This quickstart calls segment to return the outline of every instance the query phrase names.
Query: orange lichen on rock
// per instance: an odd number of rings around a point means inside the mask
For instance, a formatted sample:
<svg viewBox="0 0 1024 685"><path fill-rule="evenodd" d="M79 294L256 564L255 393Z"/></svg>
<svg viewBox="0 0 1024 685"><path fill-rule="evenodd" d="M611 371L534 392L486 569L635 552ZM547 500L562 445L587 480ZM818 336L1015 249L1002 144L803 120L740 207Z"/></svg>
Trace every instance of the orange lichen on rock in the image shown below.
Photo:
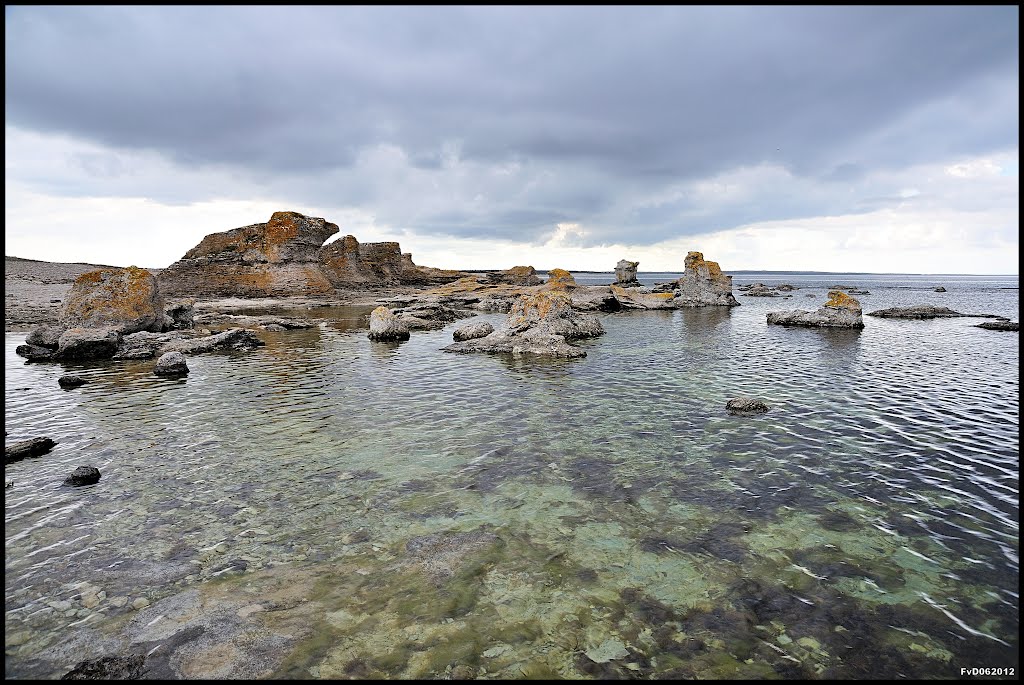
<svg viewBox="0 0 1024 685"><path fill-rule="evenodd" d="M857 299L840 290L832 290L828 292L829 299L823 306L830 307L853 309L860 309L861 305Z"/></svg>
<svg viewBox="0 0 1024 685"><path fill-rule="evenodd" d="M548 289L565 289L578 287L571 273L563 269L555 268L548 272L549 277L545 285Z"/></svg>
<svg viewBox="0 0 1024 685"><path fill-rule="evenodd" d="M83 327L90 328L111 326L132 332L140 330L160 330L163 324L163 299L159 291L156 279L149 271L133 266L125 268L105 268L82 274L74 282L64 305L61 317L62 324L67 327Z"/></svg>

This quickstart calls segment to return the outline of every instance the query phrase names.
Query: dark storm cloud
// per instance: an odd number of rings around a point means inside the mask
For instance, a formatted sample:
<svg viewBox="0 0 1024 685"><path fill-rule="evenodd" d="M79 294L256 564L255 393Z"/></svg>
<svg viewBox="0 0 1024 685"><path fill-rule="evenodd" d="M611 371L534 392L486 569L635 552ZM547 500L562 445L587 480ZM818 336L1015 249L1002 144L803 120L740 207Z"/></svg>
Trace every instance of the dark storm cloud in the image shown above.
<svg viewBox="0 0 1024 685"><path fill-rule="evenodd" d="M895 169L1016 147L1018 138L1018 7L590 7L266 7L10 7L6 8L6 122L22 129L70 135L122 150L153 150L186 167L209 165L229 168L268 188L282 187L310 204L363 207L405 228L458 235L543 236L537 222L576 221L613 231L627 223L645 241L760 219L811 216L824 211L859 211L855 198L848 207L834 207L835 197L779 198L769 207L732 208L709 218L685 198L655 206L642 200L646 193L760 164L780 164L799 177L835 184L857 181L876 169ZM503 164L517 167L506 182L465 179L449 187L451 208L423 208L426 189L404 187L405 177L367 178L366 154L380 145L400 149L411 173L446 175L463 165L476 177Z"/></svg>

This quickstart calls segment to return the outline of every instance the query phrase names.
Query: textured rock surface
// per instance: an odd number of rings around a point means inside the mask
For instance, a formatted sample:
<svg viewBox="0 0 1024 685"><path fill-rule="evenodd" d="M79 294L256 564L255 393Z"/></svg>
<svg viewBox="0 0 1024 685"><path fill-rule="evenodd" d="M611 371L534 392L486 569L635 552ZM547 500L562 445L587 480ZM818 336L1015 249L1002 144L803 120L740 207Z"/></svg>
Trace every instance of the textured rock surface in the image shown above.
<svg viewBox="0 0 1024 685"><path fill-rule="evenodd" d="M490 323L482 322L483 323L470 324L455 330L453 333L453 339L457 342L482 338L494 332L494 328Z"/></svg>
<svg viewBox="0 0 1024 685"><path fill-rule="evenodd" d="M160 331L164 326L164 303L156 277L146 270L131 266L126 268L107 268L85 273L76 278L66 299L60 320L60 325L66 329L77 328L110 328L124 335L143 330Z"/></svg>
<svg viewBox="0 0 1024 685"><path fill-rule="evenodd" d="M692 251L687 254L684 263L684 275L678 280L679 292L675 299L676 306L683 307L712 306L738 306L739 303L732 294L732 277L723 274L717 262L705 261L701 252Z"/></svg>
<svg viewBox="0 0 1024 685"><path fill-rule="evenodd" d="M742 396L728 400L725 408L731 412L742 413L761 413L769 411L770 407L766 403L759 399L746 396Z"/></svg>
<svg viewBox="0 0 1024 685"><path fill-rule="evenodd" d="M59 359L75 359L79 360L94 359L107 359L113 357L116 353L121 340L121 334L115 328L71 328L63 333L59 340L59 345L55 356Z"/></svg>
<svg viewBox="0 0 1024 685"><path fill-rule="evenodd" d="M410 336L408 326L396 314L386 307L380 305L370 313L370 322L369 339L376 341L393 341L408 340Z"/></svg>
<svg viewBox="0 0 1024 685"><path fill-rule="evenodd" d="M637 270L639 263L623 259L618 262L615 268L616 280L616 285L627 287L637 286L640 285L637 276Z"/></svg>
<svg viewBox="0 0 1024 685"><path fill-rule="evenodd" d="M88 383L85 379L75 375L64 375L57 380L61 388L68 389L72 389Z"/></svg>
<svg viewBox="0 0 1024 685"><path fill-rule="evenodd" d="M570 290L579 287L571 273L562 269L556 268L548 271L548 278L544 285L545 289L556 290Z"/></svg>
<svg viewBox="0 0 1024 685"><path fill-rule="evenodd" d="M491 282L513 285L526 286L540 285L543 281L537 274L536 269L531 266L516 266L506 270L495 272L490 272L486 275Z"/></svg>
<svg viewBox="0 0 1024 685"><path fill-rule="evenodd" d="M40 456L49 452L58 443L47 437L38 437L27 440L18 442L5 446L5 463L15 462L27 458Z"/></svg>
<svg viewBox="0 0 1024 685"><path fill-rule="evenodd" d="M897 307L873 311L866 315L883 318L916 319L951 318L970 316L992 316L990 315L974 315L957 312L946 307L942 307L930 305L916 305L907 307Z"/></svg>
<svg viewBox="0 0 1024 685"><path fill-rule="evenodd" d="M144 673L145 655L139 654L137 655L122 655L106 656L79 662L72 670L62 676L61 679L118 680L139 680Z"/></svg>
<svg viewBox="0 0 1024 685"><path fill-rule="evenodd" d="M30 361L47 361L55 359L56 355L56 351L50 348L33 345L24 344L16 347L15 352L18 355L26 358Z"/></svg>
<svg viewBox="0 0 1024 685"><path fill-rule="evenodd" d="M676 308L675 291L663 292L653 292L646 289L634 288L627 289L618 285L611 285L611 291L622 307L628 309L671 309Z"/></svg>
<svg viewBox="0 0 1024 685"><path fill-rule="evenodd" d="M64 480L64 485L77 486L91 485L99 481L101 476L100 472L97 468L89 466L79 466Z"/></svg>
<svg viewBox="0 0 1024 685"><path fill-rule="evenodd" d="M194 339L174 341L159 349L165 352L177 351L186 354L197 354L225 350L250 350L266 344L251 331L240 328L234 328L216 334Z"/></svg>
<svg viewBox="0 0 1024 685"><path fill-rule="evenodd" d="M180 329L190 329L194 327L194 310L195 300L191 298L188 298L169 304L165 308L165 330Z"/></svg>
<svg viewBox="0 0 1024 685"><path fill-rule="evenodd" d="M976 327L991 330L1011 332L1015 332L1019 331L1019 322L1015 322L1001 319L996 321L986 322L976 325Z"/></svg>
<svg viewBox="0 0 1024 685"><path fill-rule="evenodd" d="M814 312L799 310L772 312L767 314L767 323L785 326L848 328L864 328L861 306L858 300L839 290L830 290L829 295L829 300Z"/></svg>
<svg viewBox="0 0 1024 685"><path fill-rule="evenodd" d="M454 343L442 349L452 352L475 352L529 354L571 358L587 356L585 351L567 343L571 340L596 336L605 333L602 324L594 317L580 314L573 309L569 295L557 289L551 290L541 290L532 295L523 295L516 301L502 327L484 337Z"/></svg>
<svg viewBox="0 0 1024 685"><path fill-rule="evenodd" d="M185 357L181 352L176 351L172 351L164 354L159 358L153 372L156 376L174 377L186 375L190 372Z"/></svg>
<svg viewBox="0 0 1024 685"><path fill-rule="evenodd" d="M348 235L323 247L317 258L327 278L334 288L393 286L403 284L428 284L449 282L464 276L463 272L417 266L412 260L411 253L402 253L398 242L360 243L353 235Z"/></svg>
<svg viewBox="0 0 1024 685"><path fill-rule="evenodd" d="M59 345L59 340L60 336L64 331L63 327L56 325L42 325L33 329L26 338L26 344L56 350Z"/></svg>

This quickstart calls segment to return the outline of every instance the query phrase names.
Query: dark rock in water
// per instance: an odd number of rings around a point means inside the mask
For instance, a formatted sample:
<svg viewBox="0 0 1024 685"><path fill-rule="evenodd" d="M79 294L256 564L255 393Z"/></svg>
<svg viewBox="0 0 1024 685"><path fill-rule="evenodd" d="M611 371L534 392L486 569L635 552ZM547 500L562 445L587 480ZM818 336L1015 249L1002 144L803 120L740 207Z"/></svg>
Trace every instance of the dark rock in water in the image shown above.
<svg viewBox="0 0 1024 685"><path fill-rule="evenodd" d="M15 352L18 355L26 358L30 361L47 361L55 359L56 355L55 351L48 348L35 345L24 344L16 347Z"/></svg>
<svg viewBox="0 0 1024 685"><path fill-rule="evenodd" d="M843 328L863 328L862 311L859 301L839 290L830 290L829 295L829 300L815 312L800 310L773 312L767 313L767 324L790 326Z"/></svg>
<svg viewBox="0 0 1024 685"><path fill-rule="evenodd" d="M125 268L104 268L82 274L74 281L61 315L60 324L66 329L111 329L120 334L127 334L143 330L158 332L164 327L164 302L155 277L147 270L132 266Z"/></svg>
<svg viewBox="0 0 1024 685"><path fill-rule="evenodd" d="M957 312L946 307L941 307L930 305L915 305L908 307L897 307L871 312L867 315L884 318L917 319L949 318L964 317L1002 318L992 314L973 314Z"/></svg>
<svg viewBox="0 0 1024 685"><path fill-rule="evenodd" d="M769 411L770 407L760 399L745 396L729 399L726 405L728 411L740 413L761 413Z"/></svg>
<svg viewBox="0 0 1024 685"><path fill-rule="evenodd" d="M493 326L489 323L482 323L472 324L456 329L453 333L453 339L456 341L462 341L485 337L494 331Z"/></svg>
<svg viewBox="0 0 1024 685"><path fill-rule="evenodd" d="M189 369L187 365L185 356L180 352L176 351L172 351L164 354L159 358L153 372L156 376L171 377L177 377L189 374Z"/></svg>
<svg viewBox="0 0 1024 685"><path fill-rule="evenodd" d="M684 274L679 280L679 294L676 300L676 306L683 307L718 306L740 306L732 293L732 277L723 273L717 262L705 261L701 252L690 251L684 261Z"/></svg>
<svg viewBox="0 0 1024 685"><path fill-rule="evenodd" d="M251 350L266 344L251 331L240 328L233 328L223 332L195 339L174 342L161 349L168 351L176 351L186 354L196 354L224 350Z"/></svg>
<svg viewBox="0 0 1024 685"><path fill-rule="evenodd" d="M940 286L939 286L935 288L934 287L934 292L946 292L946 290L944 287Z"/></svg>
<svg viewBox="0 0 1024 685"><path fill-rule="evenodd" d="M109 656L79 662L72 670L62 676L61 679L119 680L140 680L144 672L145 655L139 655Z"/></svg>
<svg viewBox="0 0 1024 685"><path fill-rule="evenodd" d="M408 325L388 308L383 306L379 306L370 313L370 329L367 337L374 341L401 341L408 340L410 336Z"/></svg>
<svg viewBox="0 0 1024 685"><path fill-rule="evenodd" d="M64 485L75 486L82 486L94 484L100 480L100 473L97 468L88 466L79 466L64 480Z"/></svg>
<svg viewBox="0 0 1024 685"><path fill-rule="evenodd" d="M5 446L5 463L9 463L22 460L24 458L40 456L49 452L57 443L48 437L39 437L15 443L11 445Z"/></svg>
<svg viewBox="0 0 1024 685"><path fill-rule="evenodd" d="M1019 323L1001 319L996 321L986 322L976 325L975 327L991 330L1014 332L1019 332Z"/></svg>
<svg viewBox="0 0 1024 685"><path fill-rule="evenodd" d="M59 340L61 335L65 330L62 326L48 325L44 325L34 328L28 335L25 341L27 345L36 346L56 350L59 345Z"/></svg>
<svg viewBox="0 0 1024 685"><path fill-rule="evenodd" d="M74 359L78 360L99 359L109 359L117 353L121 340L121 334L114 328L79 328L69 328L61 335L56 357L60 359Z"/></svg>
<svg viewBox="0 0 1024 685"><path fill-rule="evenodd" d="M113 359L148 359L154 357L159 348L173 340L172 335L152 333L143 331L123 336L117 352Z"/></svg>
<svg viewBox="0 0 1024 685"><path fill-rule="evenodd" d="M58 378L59 386L65 389L72 389L78 387L87 383L87 381L79 376L71 375L65 375Z"/></svg>

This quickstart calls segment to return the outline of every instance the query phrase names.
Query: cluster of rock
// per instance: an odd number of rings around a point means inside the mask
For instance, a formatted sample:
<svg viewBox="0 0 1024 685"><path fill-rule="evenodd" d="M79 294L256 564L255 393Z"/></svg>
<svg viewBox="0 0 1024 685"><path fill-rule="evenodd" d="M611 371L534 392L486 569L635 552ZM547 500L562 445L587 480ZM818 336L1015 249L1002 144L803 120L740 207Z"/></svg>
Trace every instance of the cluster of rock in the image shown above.
<svg viewBox="0 0 1024 685"><path fill-rule="evenodd" d="M790 326L840 328L863 328L862 309L858 300L839 290L832 290L828 292L829 300L815 311L798 310L771 312L767 314L767 324Z"/></svg>
<svg viewBox="0 0 1024 685"><path fill-rule="evenodd" d="M195 247L159 275L161 290L170 295L188 295L204 297L235 297L330 296L338 290L401 285L416 285L442 283L462 277L465 273L418 266L414 264L410 253L402 253L397 242L361 243L351 234L326 245L325 240L340 232L338 226L323 219L289 211L274 212L269 221L208 235Z"/></svg>
<svg viewBox="0 0 1024 685"><path fill-rule="evenodd" d="M753 284L739 285L737 289L747 296L756 297L792 297L789 293L800 288L787 284L781 284L777 286L768 286L762 283L757 283Z"/></svg>

